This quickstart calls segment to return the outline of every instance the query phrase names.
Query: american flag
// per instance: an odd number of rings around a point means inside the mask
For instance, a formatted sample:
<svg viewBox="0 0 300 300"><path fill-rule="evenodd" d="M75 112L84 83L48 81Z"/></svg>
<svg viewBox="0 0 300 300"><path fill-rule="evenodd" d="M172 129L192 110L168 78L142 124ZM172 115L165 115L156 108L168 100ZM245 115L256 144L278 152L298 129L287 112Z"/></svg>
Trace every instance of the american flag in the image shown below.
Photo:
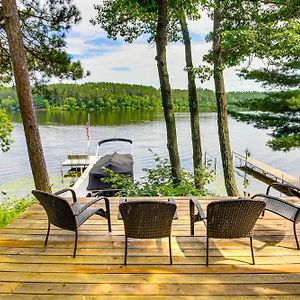
<svg viewBox="0 0 300 300"><path fill-rule="evenodd" d="M88 121L85 126L87 139L89 142L90 138L90 125Z"/></svg>

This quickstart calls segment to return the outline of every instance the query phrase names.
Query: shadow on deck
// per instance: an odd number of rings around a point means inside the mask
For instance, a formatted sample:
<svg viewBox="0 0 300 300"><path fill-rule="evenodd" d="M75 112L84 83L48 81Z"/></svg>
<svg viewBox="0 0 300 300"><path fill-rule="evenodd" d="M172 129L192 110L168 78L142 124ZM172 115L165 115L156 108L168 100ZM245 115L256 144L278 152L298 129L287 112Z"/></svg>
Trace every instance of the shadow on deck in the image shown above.
<svg viewBox="0 0 300 300"><path fill-rule="evenodd" d="M210 266L205 268L205 229L202 221L195 224L195 237L189 236L189 204L187 198L180 198L176 200L178 208L178 220L173 221L172 234L173 266L169 265L168 240L129 240L128 266L123 267L124 243L123 222L117 219L118 198L111 198L112 233L108 233L105 219L94 216L80 228L77 257L72 259L73 243L73 233L52 227L47 248L43 246L47 225L47 218L41 206L35 204L0 232L0 289L1 299L155 299L208 299L247 299L292 298L299 299L300 291L300 251L296 250L292 227L292 223L268 212L263 219L259 219L254 236L254 243L256 266L251 265L251 256L248 239L227 240L211 239ZM201 201L204 208L213 199L203 198Z"/></svg>

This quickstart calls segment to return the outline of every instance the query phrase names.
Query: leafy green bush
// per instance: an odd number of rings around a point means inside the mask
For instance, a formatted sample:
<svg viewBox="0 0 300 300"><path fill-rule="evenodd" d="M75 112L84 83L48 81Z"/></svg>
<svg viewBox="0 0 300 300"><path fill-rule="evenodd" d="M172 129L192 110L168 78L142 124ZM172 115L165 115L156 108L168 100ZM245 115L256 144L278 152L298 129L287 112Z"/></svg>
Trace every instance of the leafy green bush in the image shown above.
<svg viewBox="0 0 300 300"><path fill-rule="evenodd" d="M279 138L274 138L274 139L267 142L267 145L271 147L272 149L276 151L281 150L286 152L294 148L299 148L300 146L300 134L294 134L296 135L277 137Z"/></svg>
<svg viewBox="0 0 300 300"><path fill-rule="evenodd" d="M23 199L6 199L1 202L0 207L0 228L4 227L8 224L27 208L32 205L35 201L33 198L25 198Z"/></svg>
<svg viewBox="0 0 300 300"><path fill-rule="evenodd" d="M7 116L6 112L0 107L0 150L2 150L4 152L8 151L10 149L10 145L14 142L13 141L11 138L13 127Z"/></svg>
<svg viewBox="0 0 300 300"><path fill-rule="evenodd" d="M179 196L194 195L203 196L208 194L208 192L204 186L213 180L213 175L205 168L199 169L196 175L183 169L181 171L181 183L178 185L174 185L171 171L171 167L167 159L162 159L156 154L153 155L156 162L156 168L146 168L142 170L146 172L146 175L137 181L132 181L130 176L122 174L117 174L107 168L105 170L108 176L102 181L112 184L112 188L122 190L117 194L120 196L163 196L161 195L170 196ZM197 185L194 185L196 181Z"/></svg>

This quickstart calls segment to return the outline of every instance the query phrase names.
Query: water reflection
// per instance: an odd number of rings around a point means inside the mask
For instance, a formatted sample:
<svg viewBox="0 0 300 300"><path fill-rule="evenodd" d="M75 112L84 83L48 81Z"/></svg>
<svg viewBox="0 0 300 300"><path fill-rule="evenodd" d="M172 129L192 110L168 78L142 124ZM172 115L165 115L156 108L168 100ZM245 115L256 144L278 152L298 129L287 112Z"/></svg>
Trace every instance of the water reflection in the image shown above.
<svg viewBox="0 0 300 300"><path fill-rule="evenodd" d="M150 122L163 119L161 112L153 111L143 111L126 110L122 111L95 111L89 112L91 125L104 126L120 126L128 124L139 123L150 121ZM37 111L36 113L39 125L63 125L67 126L85 124L88 118L88 112L84 111L77 111L55 110L51 110L47 111ZM20 114L16 112L9 113L9 118L12 122L16 123L20 123L22 122Z"/></svg>
<svg viewBox="0 0 300 300"><path fill-rule="evenodd" d="M135 178L143 176L143 168L149 168L154 167L155 163L153 156L148 150L150 148L162 158L168 157L165 123L162 112L148 111L129 111L112 112L100 111L91 112L91 155L96 152L97 142L102 139L117 137L129 138L133 140L134 170ZM87 120L87 112L77 111L37 111L37 117L48 170L52 177L60 174L60 161L64 161L69 153L82 153L87 151L85 124ZM294 150L287 153L274 151L265 145L269 138L267 130L254 128L251 124L241 123L229 117L229 123L231 147L233 151L244 154L247 147L251 153L252 157L292 175L298 177L299 173L300 150ZM29 165L23 128L20 113L11 113L9 116L14 126L13 135L14 143L8 153L0 153L0 188L10 182L16 182L16 178L25 178L31 177L31 171ZM209 190L220 195L225 193L224 187L222 166L218 138L217 118L215 113L201 113L200 118L203 156L206 150L212 157L217 159L216 164L217 173L215 182L209 185ZM189 113L181 112L175 114L176 120L177 133L181 164L186 170L192 170L192 150ZM255 193L260 192L265 192L267 185L252 176L245 177L242 173L241 176L236 175L237 182L241 196L245 192ZM31 191L28 185L26 190Z"/></svg>

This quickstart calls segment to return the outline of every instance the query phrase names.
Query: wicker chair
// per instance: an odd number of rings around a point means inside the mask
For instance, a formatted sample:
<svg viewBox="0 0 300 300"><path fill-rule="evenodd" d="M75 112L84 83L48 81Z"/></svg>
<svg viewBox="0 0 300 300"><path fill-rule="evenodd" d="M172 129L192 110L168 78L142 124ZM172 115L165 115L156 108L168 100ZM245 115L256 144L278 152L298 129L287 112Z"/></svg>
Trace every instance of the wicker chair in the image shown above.
<svg viewBox="0 0 300 300"><path fill-rule="evenodd" d="M34 190L32 192L37 199L45 210L48 218L48 228L45 240L45 247L47 244L50 231L50 223L60 228L75 232L75 243L74 247L73 256L74 258L76 255L78 235L78 228L90 217L95 214L102 216L108 220L108 229L111 233L110 209L109 202L107 198L103 197L98 197L94 199L85 205L81 205L77 200L74 190L70 189L64 189L53 194L47 193L42 191ZM105 200L105 204L106 210L101 209L97 208L90 208L90 206L101 200ZM73 203L70 205L67 200L59 195L64 193L70 191L72 195Z"/></svg>
<svg viewBox="0 0 300 300"><path fill-rule="evenodd" d="M132 201L130 202L124 202L119 205L119 209L124 222L125 232L125 252L124 265L127 265L127 256L128 238L147 239L161 238L168 237L169 239L169 246L170 264L172 264L171 235L171 227L174 214L176 210L176 204L172 202L156 201Z"/></svg>
<svg viewBox="0 0 300 300"><path fill-rule="evenodd" d="M293 222L293 228L296 245L298 250L300 249L299 242L297 236L296 224L300 221L300 206L299 206L281 198L269 194L272 188L276 188L283 192L286 195L300 198L300 187L289 184L283 183L276 183L278 182L270 184L267 189L266 194L257 194L251 197L254 199L259 199L263 200L266 204L265 210L272 212L292 222ZM264 216L264 211L262 215Z"/></svg>
<svg viewBox="0 0 300 300"><path fill-rule="evenodd" d="M262 201L256 201L243 199L219 201L211 202L207 207L207 217L204 213L200 204L197 199L193 198L190 201L190 213L191 235L194 235L194 223L198 221L202 220L206 226L207 233L206 236L206 267L209 263L209 238L240 238L249 237L252 257L252 264L255 264L252 240L254 226L258 218L264 209L266 204ZM196 207L198 211L196 215L194 213Z"/></svg>

